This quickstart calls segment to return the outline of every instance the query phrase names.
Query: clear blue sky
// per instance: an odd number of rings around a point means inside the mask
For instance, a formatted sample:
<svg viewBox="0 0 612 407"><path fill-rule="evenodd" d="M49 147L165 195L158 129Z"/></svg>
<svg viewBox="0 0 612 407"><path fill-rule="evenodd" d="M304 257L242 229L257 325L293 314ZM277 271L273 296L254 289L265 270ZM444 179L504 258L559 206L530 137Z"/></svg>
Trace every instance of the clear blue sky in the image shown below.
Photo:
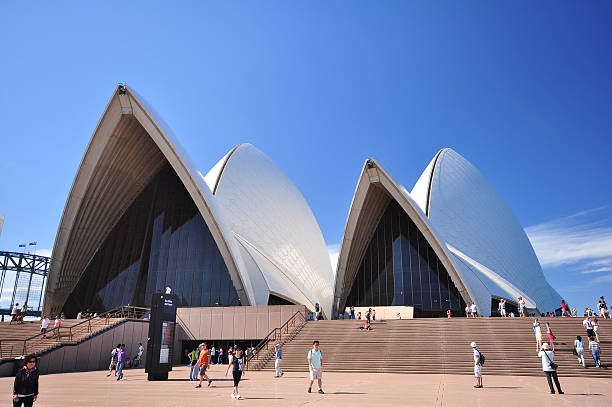
<svg viewBox="0 0 612 407"><path fill-rule="evenodd" d="M17 250L18 243L38 240L40 249L51 249L67 194L88 141L117 82L126 82L146 98L166 120L199 167L205 171L238 142L251 142L273 159L296 183L312 207L329 247L340 242L350 201L364 158L373 156L410 189L430 159L441 147L452 147L482 170L508 201L522 223L537 241L536 248L550 282L571 303L584 308L602 293L612 297L612 193L610 186L612 123L612 3L605 1L474 2L336 1L321 2L253 1L184 2L172 8L168 2L13 2L0 2L0 147L0 214L7 216L0 240L2 250Z"/></svg>

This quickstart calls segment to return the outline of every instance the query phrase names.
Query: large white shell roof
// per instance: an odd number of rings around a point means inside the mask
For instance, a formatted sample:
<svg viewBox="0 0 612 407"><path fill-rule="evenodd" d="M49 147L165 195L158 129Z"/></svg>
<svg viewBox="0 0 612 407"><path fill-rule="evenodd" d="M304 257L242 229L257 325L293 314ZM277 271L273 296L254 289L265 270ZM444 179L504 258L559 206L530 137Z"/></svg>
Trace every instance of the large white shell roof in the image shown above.
<svg viewBox="0 0 612 407"><path fill-rule="evenodd" d="M473 273L482 284L468 284L468 289L476 297L497 296L516 300L518 295L524 296L529 307L537 308L541 311L552 311L560 306L561 297L547 282L534 251L521 225L511 209L496 189L479 170L454 150L448 148L440 151L427 168L412 192L414 199L424 206L431 223L447 246L457 267ZM422 181L429 181L429 187L425 189ZM480 308L483 313L487 309L483 303ZM484 286L489 293L480 293Z"/></svg>
<svg viewBox="0 0 612 407"><path fill-rule="evenodd" d="M206 176L200 172L164 121L146 101L130 88L119 86L111 98L91 139L78 170L59 225L45 297L45 311L60 307L76 284L87 263L107 234L160 166L146 164L168 160L199 209L221 252L242 303L246 305L266 305L270 293L313 309L316 302L320 303L325 314L330 316L333 275L325 243L317 223L306 201L292 182L269 158L249 144L239 145L226 154ZM122 171L115 171L117 180L124 180L122 190L113 187L115 179L96 177L96 173L110 164L107 157L127 151L122 145L129 146L131 157ZM122 140L135 140L122 144L115 142L120 136Z"/></svg>

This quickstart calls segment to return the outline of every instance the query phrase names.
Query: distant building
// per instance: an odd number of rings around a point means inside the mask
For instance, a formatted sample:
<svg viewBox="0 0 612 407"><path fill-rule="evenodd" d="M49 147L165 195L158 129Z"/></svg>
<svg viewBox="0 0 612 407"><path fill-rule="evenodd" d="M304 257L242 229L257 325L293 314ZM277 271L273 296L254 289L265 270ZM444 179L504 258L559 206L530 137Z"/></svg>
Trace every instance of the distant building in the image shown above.
<svg viewBox="0 0 612 407"><path fill-rule="evenodd" d="M342 309L346 306L369 306L402 305L415 307L415 316L444 316L447 309L453 310L455 315L463 315L466 304L476 304L481 315L488 316L497 311L497 303L502 297L515 306L519 295L525 299L527 308L541 312L552 311L560 306L561 297L547 282L535 253L523 229L510 208L498 192L478 170L463 157L451 149L446 148L437 153L410 192L396 181L374 160L367 160L362 170L349 212L340 253L336 279L334 305L335 309Z"/></svg>

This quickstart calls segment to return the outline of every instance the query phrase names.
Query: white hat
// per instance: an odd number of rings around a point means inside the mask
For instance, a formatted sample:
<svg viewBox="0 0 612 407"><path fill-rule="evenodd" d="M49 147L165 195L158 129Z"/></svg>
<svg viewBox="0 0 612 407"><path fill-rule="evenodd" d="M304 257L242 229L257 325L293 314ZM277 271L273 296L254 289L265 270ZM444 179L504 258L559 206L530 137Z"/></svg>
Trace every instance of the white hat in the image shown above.
<svg viewBox="0 0 612 407"><path fill-rule="evenodd" d="M282 346L278 343L274 346L278 347Z"/></svg>
<svg viewBox="0 0 612 407"><path fill-rule="evenodd" d="M476 348L477 346L476 342L471 342L470 346L473 348Z"/></svg>

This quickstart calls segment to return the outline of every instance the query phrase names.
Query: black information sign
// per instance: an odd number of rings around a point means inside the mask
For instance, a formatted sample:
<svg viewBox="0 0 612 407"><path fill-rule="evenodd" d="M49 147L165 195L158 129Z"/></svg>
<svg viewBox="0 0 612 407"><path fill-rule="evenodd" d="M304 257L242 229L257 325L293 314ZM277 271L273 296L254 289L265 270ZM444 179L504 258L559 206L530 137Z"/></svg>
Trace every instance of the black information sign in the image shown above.
<svg viewBox="0 0 612 407"><path fill-rule="evenodd" d="M147 356L145 366L145 370L148 374L148 380L168 380L168 372L172 370L173 349L176 318L176 313L177 297L173 294L165 294L157 293L152 295L151 310L147 347Z"/></svg>

